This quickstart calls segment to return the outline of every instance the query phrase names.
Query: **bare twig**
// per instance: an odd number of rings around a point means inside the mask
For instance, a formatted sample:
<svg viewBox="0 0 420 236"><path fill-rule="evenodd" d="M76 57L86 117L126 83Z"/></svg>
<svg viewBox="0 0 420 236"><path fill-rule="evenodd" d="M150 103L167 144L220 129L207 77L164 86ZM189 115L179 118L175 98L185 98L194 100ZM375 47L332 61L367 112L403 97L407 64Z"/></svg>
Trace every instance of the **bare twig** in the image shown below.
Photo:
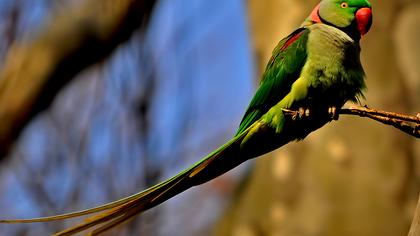
<svg viewBox="0 0 420 236"><path fill-rule="evenodd" d="M417 114L417 116L406 115L393 112L382 111L369 108L367 106L361 107L352 106L352 107L340 109L338 113L345 115L356 115L362 117L367 117L387 125L390 125L416 138L420 138L420 114ZM287 109L283 109L284 114L289 115L295 118L299 116L299 111L296 111Z"/></svg>

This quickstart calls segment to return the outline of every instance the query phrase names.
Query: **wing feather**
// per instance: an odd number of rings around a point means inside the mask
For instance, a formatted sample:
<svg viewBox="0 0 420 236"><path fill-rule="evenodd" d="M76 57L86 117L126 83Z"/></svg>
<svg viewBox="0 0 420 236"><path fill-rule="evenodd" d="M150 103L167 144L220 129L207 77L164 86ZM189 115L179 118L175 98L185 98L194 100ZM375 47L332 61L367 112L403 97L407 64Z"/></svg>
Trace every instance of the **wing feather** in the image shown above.
<svg viewBox="0 0 420 236"><path fill-rule="evenodd" d="M267 65L261 81L260 86L250 104L240 124L237 135L241 133L260 118L273 106L289 93L292 85L299 76L302 69L306 61L307 55L307 48L306 46L309 33L309 29L303 28L299 28L281 41L274 50L272 56Z"/></svg>

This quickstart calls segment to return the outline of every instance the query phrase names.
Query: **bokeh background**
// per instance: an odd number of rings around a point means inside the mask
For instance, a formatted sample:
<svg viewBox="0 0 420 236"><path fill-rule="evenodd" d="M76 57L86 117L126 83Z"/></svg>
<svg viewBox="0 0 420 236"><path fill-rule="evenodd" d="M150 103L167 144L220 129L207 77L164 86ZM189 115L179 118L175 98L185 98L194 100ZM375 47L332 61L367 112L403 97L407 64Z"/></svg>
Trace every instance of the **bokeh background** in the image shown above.
<svg viewBox="0 0 420 236"><path fill-rule="evenodd" d="M35 217L84 209L129 195L176 174L231 138L256 88L263 68L277 42L299 26L316 4L317 0L160 0L155 2L148 19L105 55L101 56L70 78L46 108L31 118L6 156L0 162L0 218ZM395 129L363 118L342 116L339 121L330 124L315 132L302 142L290 144L261 158L246 163L225 175L184 193L109 233L109 235L155 235L170 236L221 235L246 236L262 235L295 236L346 236L407 235L415 209L420 184L420 143ZM420 0L372 0L374 11L374 24L370 32L362 41L362 59L367 76L366 104L374 108L412 114L420 112ZM73 22L79 13L98 4L96 11L101 12L98 0L0 0L0 65L5 68L10 65L16 48L29 47L52 31L66 33L66 24L58 25L51 22ZM45 224L15 225L0 225L0 235L46 235L76 223L79 219ZM86 14L90 17L75 23L76 27L94 31L90 21L107 18L108 14ZM47 62L36 53L27 55L41 69ZM65 45L78 39L71 34L63 36L58 45Z"/></svg>

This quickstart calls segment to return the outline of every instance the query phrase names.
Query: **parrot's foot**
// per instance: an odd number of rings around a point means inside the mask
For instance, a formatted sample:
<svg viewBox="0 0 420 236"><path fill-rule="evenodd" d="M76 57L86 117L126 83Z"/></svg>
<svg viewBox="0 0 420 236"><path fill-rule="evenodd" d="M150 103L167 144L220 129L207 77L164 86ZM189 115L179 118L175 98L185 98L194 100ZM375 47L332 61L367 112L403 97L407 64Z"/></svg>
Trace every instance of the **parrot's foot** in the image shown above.
<svg viewBox="0 0 420 236"><path fill-rule="evenodd" d="M333 120L338 120L339 118L339 109L336 108L338 107L332 106L328 108L328 113L329 117Z"/></svg>
<svg viewBox="0 0 420 236"><path fill-rule="evenodd" d="M300 107L298 111L297 116L296 114L293 118L294 120L298 119L301 120L305 118L308 118L311 114L310 109L308 108Z"/></svg>

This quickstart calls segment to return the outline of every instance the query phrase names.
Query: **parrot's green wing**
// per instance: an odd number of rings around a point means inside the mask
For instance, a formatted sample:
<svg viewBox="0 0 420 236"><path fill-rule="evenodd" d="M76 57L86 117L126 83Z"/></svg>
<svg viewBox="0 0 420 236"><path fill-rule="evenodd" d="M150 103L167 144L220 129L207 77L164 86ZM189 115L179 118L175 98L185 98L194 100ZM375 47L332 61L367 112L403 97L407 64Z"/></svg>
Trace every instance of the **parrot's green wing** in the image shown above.
<svg viewBox="0 0 420 236"><path fill-rule="evenodd" d="M240 124L237 135L245 131L248 127L261 118L268 110L282 99L289 92L294 81L298 78L307 58L307 49L306 45L308 40L309 30L305 28L300 28L279 42L277 46L274 50L271 58L267 65L258 90L252 100Z"/></svg>

